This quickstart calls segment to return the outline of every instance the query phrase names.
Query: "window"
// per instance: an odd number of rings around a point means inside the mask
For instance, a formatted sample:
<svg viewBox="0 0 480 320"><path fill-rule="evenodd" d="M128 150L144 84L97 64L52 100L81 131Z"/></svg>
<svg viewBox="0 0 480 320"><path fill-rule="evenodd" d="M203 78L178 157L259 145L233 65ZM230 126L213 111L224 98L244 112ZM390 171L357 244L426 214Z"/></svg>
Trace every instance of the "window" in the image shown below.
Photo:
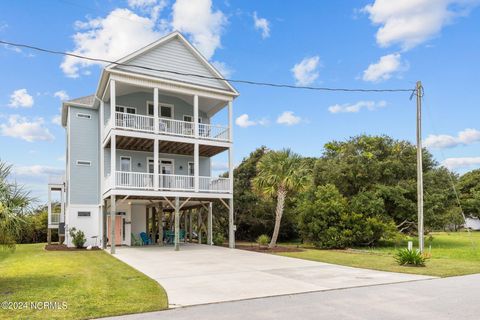
<svg viewBox="0 0 480 320"><path fill-rule="evenodd" d="M89 217L91 216L91 212L89 211L78 211L78 217Z"/></svg>
<svg viewBox="0 0 480 320"><path fill-rule="evenodd" d="M117 112L132 114L136 114L136 109L132 107L124 106L119 106L117 105L115 109L116 109Z"/></svg>
<svg viewBox="0 0 480 320"><path fill-rule="evenodd" d="M194 176L194 163L192 162L188 162L188 175L190 176Z"/></svg>
<svg viewBox="0 0 480 320"><path fill-rule="evenodd" d="M174 106L169 104L159 103L159 117L168 118L173 118L173 114ZM154 103L148 100L147 105L147 111L148 115L153 116L154 114Z"/></svg>
<svg viewBox="0 0 480 320"><path fill-rule="evenodd" d="M126 172L132 171L131 170L131 159L130 157L122 156L120 158L120 170Z"/></svg>
<svg viewBox="0 0 480 320"><path fill-rule="evenodd" d="M77 160L76 163L79 166L91 166L91 161L83 160Z"/></svg>
<svg viewBox="0 0 480 320"><path fill-rule="evenodd" d="M189 122L193 122L193 116L191 115L184 115L183 118L184 121ZM198 120L199 123L202 123L202 118L199 117Z"/></svg>
<svg viewBox="0 0 480 320"><path fill-rule="evenodd" d="M89 114L82 113L78 113L76 114L77 118L87 119L91 119L91 115Z"/></svg>

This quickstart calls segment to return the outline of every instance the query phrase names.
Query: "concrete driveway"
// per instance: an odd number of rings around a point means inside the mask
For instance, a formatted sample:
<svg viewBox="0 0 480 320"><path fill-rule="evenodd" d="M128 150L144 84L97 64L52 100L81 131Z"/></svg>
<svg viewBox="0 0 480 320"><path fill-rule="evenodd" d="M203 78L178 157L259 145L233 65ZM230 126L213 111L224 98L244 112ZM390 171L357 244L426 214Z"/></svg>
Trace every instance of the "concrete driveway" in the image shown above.
<svg viewBox="0 0 480 320"><path fill-rule="evenodd" d="M428 279L432 277L375 271L316 262L274 255L213 246L190 244L181 245L180 251L175 252L171 246L163 247L152 246L138 247L118 247L115 257L126 263L157 281L166 289L171 307L176 307L292 294L382 284Z"/></svg>

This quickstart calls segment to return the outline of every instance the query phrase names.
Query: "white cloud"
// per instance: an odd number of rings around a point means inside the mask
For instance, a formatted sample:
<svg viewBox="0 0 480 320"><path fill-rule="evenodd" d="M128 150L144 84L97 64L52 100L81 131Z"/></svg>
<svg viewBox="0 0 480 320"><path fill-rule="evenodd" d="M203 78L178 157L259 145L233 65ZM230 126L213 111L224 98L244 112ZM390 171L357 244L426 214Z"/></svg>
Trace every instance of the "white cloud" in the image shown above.
<svg viewBox="0 0 480 320"><path fill-rule="evenodd" d="M65 90L60 90L54 93L54 97L56 97L60 99L62 101L68 100L69 98L69 96Z"/></svg>
<svg viewBox="0 0 480 320"><path fill-rule="evenodd" d="M173 6L172 11L173 19L171 23L173 29L190 35L190 39L195 47L209 60L213 55L217 48L221 47L221 34L222 30L227 23L227 19L221 10L212 11L212 0L198 0L194 1L188 0L177 0Z"/></svg>
<svg viewBox="0 0 480 320"><path fill-rule="evenodd" d="M258 17L257 12L255 12L253 13L254 25L256 30L260 30L262 33L262 38L264 39L269 37L270 35L270 23L267 19Z"/></svg>
<svg viewBox="0 0 480 320"><path fill-rule="evenodd" d="M454 169L468 169L480 166L480 157L460 157L456 158L448 158L443 161L442 164L449 169L453 170Z"/></svg>
<svg viewBox="0 0 480 320"><path fill-rule="evenodd" d="M238 117L237 117L235 121L236 125L241 126L239 127L245 128L250 126L261 125L266 125L270 122L266 119L256 120L252 120L250 119L248 114L243 114Z"/></svg>
<svg viewBox="0 0 480 320"><path fill-rule="evenodd" d="M101 18L89 19L85 22L77 21L75 26L80 30L73 35L75 49L70 52L75 54L110 60L116 60L158 39L166 33L163 24L157 24L157 15L147 16L141 16L126 8L116 8L105 17ZM78 59L67 55L61 64L61 68L67 76L75 78L79 76L81 70L89 67L93 65L103 65L105 63Z"/></svg>
<svg viewBox="0 0 480 320"><path fill-rule="evenodd" d="M331 106L330 105L328 109L330 113L356 113L362 110L362 109L366 109L370 111L376 110L376 109L385 107L387 105L386 101L382 100L377 102L373 101L359 101L353 104L336 104Z"/></svg>
<svg viewBox="0 0 480 320"><path fill-rule="evenodd" d="M400 53L395 53L393 54L389 54L381 57L378 62L370 64L367 69L363 73L363 81L378 82L390 79L394 73L404 71L408 68L407 64L402 62Z"/></svg>
<svg viewBox="0 0 480 320"><path fill-rule="evenodd" d="M369 17L373 24L380 26L376 34L376 40L379 46L386 47L399 43L403 50L408 50L439 34L442 28L453 21L456 17L468 15L470 9L479 4L479 0L406 0L402 1L380 0L375 0L373 4L370 4L364 7L363 11L369 14Z"/></svg>
<svg viewBox="0 0 480 320"><path fill-rule="evenodd" d="M156 4L157 4L157 0L128 0L128 5L132 8L143 8L152 6Z"/></svg>
<svg viewBox="0 0 480 320"><path fill-rule="evenodd" d="M43 118L37 118L31 121L24 117L17 115L11 115L8 120L8 122L4 124L0 124L0 131L3 136L7 136L15 138L19 138L29 142L42 141L50 141L54 140L54 137L46 127L44 127L44 122Z"/></svg>
<svg viewBox="0 0 480 320"><path fill-rule="evenodd" d="M21 176L37 177L42 176L57 175L61 175L64 173L64 169L54 167L38 165L33 165L31 166L15 166L12 170L14 174Z"/></svg>
<svg viewBox="0 0 480 320"><path fill-rule="evenodd" d="M61 162L65 162L66 160L66 155L65 154L61 156L56 159Z"/></svg>
<svg viewBox="0 0 480 320"><path fill-rule="evenodd" d="M436 135L430 135L425 139L424 143L424 147L436 149L451 148L461 145L467 145L480 142L480 131L475 129L468 128L459 132L457 136L445 135L446 134Z"/></svg>
<svg viewBox="0 0 480 320"><path fill-rule="evenodd" d="M283 124L288 126L295 125L301 122L301 118L299 116L295 116L293 112L291 111L284 111L277 119L277 123L279 124Z"/></svg>
<svg viewBox="0 0 480 320"><path fill-rule="evenodd" d="M312 83L319 77L318 68L320 65L320 60L319 56L314 56L312 57L306 57L300 62L294 65L294 66L291 70L294 76L297 85L302 86L308 85Z"/></svg>
<svg viewBox="0 0 480 320"><path fill-rule="evenodd" d="M51 122L54 124L61 126L61 115L56 115L52 118Z"/></svg>
<svg viewBox="0 0 480 320"><path fill-rule="evenodd" d="M9 106L14 108L23 107L29 108L33 106L34 105L34 101L33 97L29 94L28 95L27 89L19 89L17 90L16 90L11 94L10 99Z"/></svg>
<svg viewBox="0 0 480 320"><path fill-rule="evenodd" d="M211 61L212 65L220 72L223 77L228 79L232 75L233 71L228 65L223 62L217 61Z"/></svg>

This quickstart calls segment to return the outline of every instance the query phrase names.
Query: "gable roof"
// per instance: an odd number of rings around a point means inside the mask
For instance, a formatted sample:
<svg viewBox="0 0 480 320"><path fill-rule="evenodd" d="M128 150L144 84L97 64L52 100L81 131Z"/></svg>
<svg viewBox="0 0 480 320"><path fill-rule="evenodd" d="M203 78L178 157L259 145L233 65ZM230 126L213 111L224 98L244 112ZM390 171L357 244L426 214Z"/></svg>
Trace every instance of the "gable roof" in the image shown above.
<svg viewBox="0 0 480 320"><path fill-rule="evenodd" d="M223 77L218 70L202 56L202 54L180 33L176 31L126 56L115 63L107 66L104 71L119 70L142 74L177 81L229 91L238 94L234 87L227 81L222 79ZM126 65L117 65L119 64L128 64Z"/></svg>
<svg viewBox="0 0 480 320"><path fill-rule="evenodd" d="M67 123L68 107L71 106L75 106L87 108L93 108L94 106L95 99L95 95L87 95L89 96L85 96L65 101L62 103L61 114L61 123L63 127L66 127Z"/></svg>

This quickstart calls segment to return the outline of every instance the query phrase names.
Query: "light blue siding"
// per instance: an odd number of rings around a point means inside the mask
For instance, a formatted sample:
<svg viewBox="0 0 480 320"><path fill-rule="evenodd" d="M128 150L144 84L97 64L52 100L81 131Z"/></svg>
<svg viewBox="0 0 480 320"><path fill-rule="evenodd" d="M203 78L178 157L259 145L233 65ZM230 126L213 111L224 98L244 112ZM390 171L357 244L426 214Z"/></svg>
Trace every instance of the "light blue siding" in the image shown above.
<svg viewBox="0 0 480 320"><path fill-rule="evenodd" d="M116 163L117 171L120 170L120 157L127 156L131 158L132 172L147 172L147 158L153 158L153 153L149 152L131 151L117 149L117 159ZM170 159L174 160L174 174L183 175L188 175L188 162L193 162L193 156L189 156L159 153L159 159ZM199 166L199 176L210 176L211 173L210 168L210 158L206 157L200 157ZM110 173L110 149L105 149L105 174Z"/></svg>
<svg viewBox="0 0 480 320"><path fill-rule="evenodd" d="M76 107L69 107L70 135L70 157L69 161L70 171L69 183L70 201L71 204L81 204L86 205L99 203L99 148L98 111L92 109ZM92 164L88 166L77 165L78 160L83 161L88 161ZM81 118L77 117L77 113L87 114L92 117L89 119Z"/></svg>
<svg viewBox="0 0 480 320"><path fill-rule="evenodd" d="M178 38L172 38L172 39L126 62L127 64L138 65L158 69L190 74L197 74L209 77L218 77L208 69L201 60L197 58L189 48ZM185 75L142 69L129 66L117 66L113 69L120 69L130 71L136 73L140 73L160 78L170 79L205 86L231 91L223 81L212 79L196 77Z"/></svg>

